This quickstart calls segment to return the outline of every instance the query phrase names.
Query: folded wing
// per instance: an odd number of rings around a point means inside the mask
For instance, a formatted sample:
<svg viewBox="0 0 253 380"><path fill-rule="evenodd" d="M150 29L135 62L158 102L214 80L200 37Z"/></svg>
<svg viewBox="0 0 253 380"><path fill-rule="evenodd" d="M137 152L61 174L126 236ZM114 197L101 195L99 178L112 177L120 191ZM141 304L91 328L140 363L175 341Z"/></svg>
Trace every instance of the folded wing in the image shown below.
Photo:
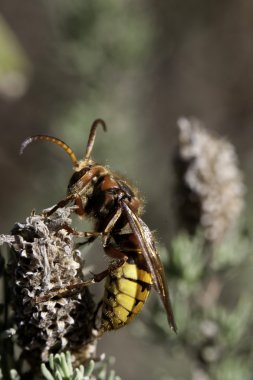
<svg viewBox="0 0 253 380"><path fill-rule="evenodd" d="M159 256L156 250L155 244L150 230L146 224L132 211L124 201L122 201L122 207L127 217L130 226L137 238L141 248L152 277L155 289L159 295L164 306L166 311L169 324L172 329L176 332L177 330L172 308L169 296L169 291L166 282L164 270Z"/></svg>

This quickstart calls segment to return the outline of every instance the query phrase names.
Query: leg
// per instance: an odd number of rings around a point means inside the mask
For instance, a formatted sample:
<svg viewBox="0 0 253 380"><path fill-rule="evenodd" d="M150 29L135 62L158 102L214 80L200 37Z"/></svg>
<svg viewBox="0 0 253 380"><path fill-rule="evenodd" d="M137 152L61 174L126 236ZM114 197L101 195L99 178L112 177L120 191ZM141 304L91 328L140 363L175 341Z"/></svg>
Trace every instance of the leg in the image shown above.
<svg viewBox="0 0 253 380"><path fill-rule="evenodd" d="M78 207L75 211L77 214L81 216L85 214L85 213L82 202L81 196L77 193L75 194L71 194L69 195L64 199L60 201L52 208L44 214L47 218L48 217L54 213L58 208L62 208L66 206L69 202L74 201L76 206L78 206Z"/></svg>
<svg viewBox="0 0 253 380"><path fill-rule="evenodd" d="M105 228L103 232L103 246L105 249L108 245L108 242L110 238L110 234L115 225L117 221L120 217L122 213L122 209L120 208L118 208L116 212L109 222Z"/></svg>
<svg viewBox="0 0 253 380"><path fill-rule="evenodd" d="M110 233L116 222L119 218L121 214L121 210L119 209L118 209L114 216L110 221L103 232L95 232L97 231L91 232L81 232L77 231L66 225L64 227L68 232L73 234L77 236L78 237L84 237L88 239L84 242L76 243L76 246L77 250L80 246L92 243L97 237L102 236L103 243L103 247L106 248L108 244L108 241L110 237Z"/></svg>
<svg viewBox="0 0 253 380"><path fill-rule="evenodd" d="M78 249L84 245L89 244L96 240L96 238L99 236L94 235L96 236L92 236L88 237L86 241L80 242L75 244L75 249Z"/></svg>
<svg viewBox="0 0 253 380"><path fill-rule="evenodd" d="M92 279L84 281L79 283L68 285L65 287L59 288L55 288L50 291L46 292L43 296L35 297L35 303L39 303L48 301L53 298L56 297L60 298L69 296L75 293L76 292L80 291L81 288L88 286L96 282L95 281L92 277Z"/></svg>
<svg viewBox="0 0 253 380"><path fill-rule="evenodd" d="M122 264L118 266L118 267L124 264L124 262L126 262L128 258L128 256L123 253L123 252L116 248L115 248L111 245L106 245L108 246L104 247L104 252L105 250L106 255L113 259L117 259L120 262L122 262Z"/></svg>
<svg viewBox="0 0 253 380"><path fill-rule="evenodd" d="M49 209L49 211L45 212L44 215L46 217L48 217L54 213L58 208L62 208L66 206L72 199L73 201L73 195L69 195L68 197L63 200L62 200L56 204L53 208Z"/></svg>
<svg viewBox="0 0 253 380"><path fill-rule="evenodd" d="M73 284L60 288L55 288L47 292L43 295L38 297L35 297L35 303L39 303L48 301L53 298L56 297L60 298L64 297L68 297L78 292L83 288L85 287L101 281L109 274L110 270L109 267L108 269L103 271L103 272L97 274L93 274L93 276L91 279Z"/></svg>
<svg viewBox="0 0 253 380"><path fill-rule="evenodd" d="M90 232L88 232L78 231L74 229L70 226L66 224L64 224L60 226L59 229L65 229L67 232L72 234L77 237L82 237L87 238L92 241L89 242L91 242L97 238L98 236L102 236L103 234L104 233L94 231ZM82 242L81 244L83 244Z"/></svg>
<svg viewBox="0 0 253 380"><path fill-rule="evenodd" d="M54 289L50 291L39 297L35 297L35 303L45 302L55 297L67 297L79 291L84 287L88 286L101 281L106 277L112 272L124 264L128 257L120 251L110 246L105 248L106 254L111 257L118 260L117 262L111 263L107 269L97 274L93 274L93 276L91 279L74 284L68 285L62 288Z"/></svg>

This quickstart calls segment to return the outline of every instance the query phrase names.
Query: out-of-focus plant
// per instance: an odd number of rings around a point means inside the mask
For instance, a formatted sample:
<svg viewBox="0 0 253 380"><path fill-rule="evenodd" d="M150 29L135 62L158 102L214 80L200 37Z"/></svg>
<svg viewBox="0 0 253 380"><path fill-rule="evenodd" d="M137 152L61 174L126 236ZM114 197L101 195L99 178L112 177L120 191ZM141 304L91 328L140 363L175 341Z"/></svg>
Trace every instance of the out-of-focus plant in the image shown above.
<svg viewBox="0 0 253 380"><path fill-rule="evenodd" d="M194 119L181 118L178 122L179 128L179 139L176 157L176 164L178 184L177 185L177 195L178 213L181 217L180 220L183 226L190 232L195 232L196 227L201 226L206 240L212 243L221 241L229 230L235 226L244 204L244 198L245 188L242 180L242 176L237 164L237 157L233 145L223 138L210 133L206 130L198 120Z"/></svg>
<svg viewBox="0 0 253 380"><path fill-rule="evenodd" d="M187 230L182 231L172 240L169 251L164 247L159 247L173 296L173 303L178 329L178 335L173 337L169 332L165 314L156 298L148 315L146 327L138 330L143 334L150 334L152 330L154 339L158 339L184 353L192 364L192 373L187 376L193 380L225 380L252 379L252 367L253 349L249 333L253 324L253 306L250 292L238 285L240 274L251 262L252 237L239 219L244 202L243 196L245 189L233 146L222 138L209 134L197 120L180 119L180 137L177 157L177 175L179 174L176 196L179 196L180 221ZM163 374L162 379L172 379L170 375ZM178 164L182 160L179 171ZM171 259L168 264L168 254Z"/></svg>

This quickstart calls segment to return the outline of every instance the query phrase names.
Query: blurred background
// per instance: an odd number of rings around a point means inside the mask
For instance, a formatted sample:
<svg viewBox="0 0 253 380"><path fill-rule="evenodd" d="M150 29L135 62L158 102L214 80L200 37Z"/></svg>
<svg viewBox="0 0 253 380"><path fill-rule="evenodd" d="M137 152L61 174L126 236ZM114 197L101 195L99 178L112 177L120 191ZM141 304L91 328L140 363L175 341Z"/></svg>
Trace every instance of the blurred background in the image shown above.
<svg viewBox="0 0 253 380"><path fill-rule="evenodd" d="M144 220L156 234L159 241L168 246L171 238L175 233L174 218L171 207L171 197L174 181L172 163L178 136L177 121L180 116L194 116L203 121L208 129L227 137L236 146L248 191L246 212L249 220L252 208L252 195L253 81L253 3L248 0L215 0L211 1L189 0L108 1L96 0L89 1L77 0L34 1L2 0L0 4L0 119L1 137L0 141L1 205L0 221L1 233L8 233L16 221L22 221L34 207L39 212L64 197L72 170L70 160L64 152L50 144L32 144L21 158L19 152L20 144L27 136L40 133L56 136L70 145L78 157L82 157L91 123L97 118L104 118L108 127L107 134L99 129L93 155L97 161L108 165L128 178L140 189L146 203ZM159 339L145 340L131 335L132 326L108 335L99 344L99 351L116 357L116 371L124 379L154 379L161 368L163 373L172 373L182 379L186 378L191 364L179 353L173 353L159 343Z"/></svg>

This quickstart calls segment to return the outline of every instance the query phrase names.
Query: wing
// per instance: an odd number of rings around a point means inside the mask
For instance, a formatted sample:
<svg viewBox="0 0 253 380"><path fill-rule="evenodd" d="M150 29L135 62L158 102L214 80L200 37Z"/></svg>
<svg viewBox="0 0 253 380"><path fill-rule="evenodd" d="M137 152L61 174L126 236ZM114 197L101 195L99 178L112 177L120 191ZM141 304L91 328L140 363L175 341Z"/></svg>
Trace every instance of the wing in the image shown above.
<svg viewBox="0 0 253 380"><path fill-rule="evenodd" d="M155 244L150 230L146 224L132 211L123 200L121 203L126 215L131 228L135 234L137 238L141 248L147 264L151 274L155 289L159 294L166 311L169 324L172 329L176 332L177 330L176 324L174 318L172 307L170 301L168 288L166 283L164 270L158 254L156 250Z"/></svg>

